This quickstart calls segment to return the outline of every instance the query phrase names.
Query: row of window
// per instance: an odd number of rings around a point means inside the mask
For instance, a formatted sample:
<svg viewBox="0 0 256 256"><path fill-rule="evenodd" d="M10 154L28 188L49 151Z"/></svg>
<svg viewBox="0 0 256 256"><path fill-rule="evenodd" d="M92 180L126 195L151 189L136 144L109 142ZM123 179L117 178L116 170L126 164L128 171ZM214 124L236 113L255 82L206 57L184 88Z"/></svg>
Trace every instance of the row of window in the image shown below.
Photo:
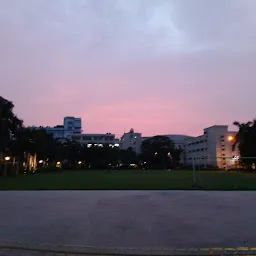
<svg viewBox="0 0 256 256"><path fill-rule="evenodd" d="M187 144L189 146L200 144L205 143L207 143L207 139L203 139L205 140L202 140L194 142Z"/></svg>
<svg viewBox="0 0 256 256"><path fill-rule="evenodd" d="M207 148L202 148L200 149L188 150L188 153L198 152L202 151L200 152L207 151Z"/></svg>
<svg viewBox="0 0 256 256"><path fill-rule="evenodd" d="M208 159L208 156L204 156L200 157L193 158L191 157L187 159L191 160L195 160L204 159L202 160L207 159Z"/></svg>
<svg viewBox="0 0 256 256"><path fill-rule="evenodd" d="M114 140L114 136L73 136L72 138L73 140L77 140L92 141L90 140L96 141L100 141L104 140L106 141L110 141Z"/></svg>

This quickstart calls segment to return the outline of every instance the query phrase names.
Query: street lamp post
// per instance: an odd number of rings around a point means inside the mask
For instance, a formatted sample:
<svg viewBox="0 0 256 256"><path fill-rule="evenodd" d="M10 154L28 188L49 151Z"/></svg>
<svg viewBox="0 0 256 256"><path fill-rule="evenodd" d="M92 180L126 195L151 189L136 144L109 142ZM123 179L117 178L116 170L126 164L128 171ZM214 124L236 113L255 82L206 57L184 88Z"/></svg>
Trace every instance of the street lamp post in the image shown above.
<svg viewBox="0 0 256 256"><path fill-rule="evenodd" d="M7 163L10 159L10 157L8 156L5 157L4 171L4 177L8 176L7 175Z"/></svg>

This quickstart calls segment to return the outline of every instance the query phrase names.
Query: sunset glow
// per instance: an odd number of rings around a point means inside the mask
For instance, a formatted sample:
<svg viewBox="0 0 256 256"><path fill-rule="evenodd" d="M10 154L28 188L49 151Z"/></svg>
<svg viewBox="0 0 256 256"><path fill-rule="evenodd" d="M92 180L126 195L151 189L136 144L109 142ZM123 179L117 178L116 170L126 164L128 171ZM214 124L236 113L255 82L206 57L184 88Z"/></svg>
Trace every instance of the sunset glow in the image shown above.
<svg viewBox="0 0 256 256"><path fill-rule="evenodd" d="M52 126L61 123L64 116L72 116L81 117L83 121L83 132L88 133L114 133L119 136L132 127L143 135L166 134L175 133L179 134L198 135L202 133L203 128L216 124L230 125L236 120L242 121L254 118L256 104L254 100L255 92L256 40L255 17L256 1L244 0L239 1L217 0L193 0L193 4L185 0L174 1L168 0L138 0L134 1L96 0L85 1L81 0L63 1L59 0L53 1L25 0L19 1L10 0L1 2L0 15L1 20L0 25L1 38L0 45L0 72L1 78L0 95L14 102L16 112L26 125L47 125Z"/></svg>

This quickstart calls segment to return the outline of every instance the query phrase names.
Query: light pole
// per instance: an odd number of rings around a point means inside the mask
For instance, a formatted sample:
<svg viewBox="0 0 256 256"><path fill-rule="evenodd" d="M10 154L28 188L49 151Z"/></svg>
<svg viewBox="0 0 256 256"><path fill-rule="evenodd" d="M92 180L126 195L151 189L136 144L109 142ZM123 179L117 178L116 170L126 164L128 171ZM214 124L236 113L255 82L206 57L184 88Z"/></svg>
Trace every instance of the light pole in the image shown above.
<svg viewBox="0 0 256 256"><path fill-rule="evenodd" d="M4 171L4 175L6 178L7 172L7 163L10 159L10 157L8 156L5 157Z"/></svg>

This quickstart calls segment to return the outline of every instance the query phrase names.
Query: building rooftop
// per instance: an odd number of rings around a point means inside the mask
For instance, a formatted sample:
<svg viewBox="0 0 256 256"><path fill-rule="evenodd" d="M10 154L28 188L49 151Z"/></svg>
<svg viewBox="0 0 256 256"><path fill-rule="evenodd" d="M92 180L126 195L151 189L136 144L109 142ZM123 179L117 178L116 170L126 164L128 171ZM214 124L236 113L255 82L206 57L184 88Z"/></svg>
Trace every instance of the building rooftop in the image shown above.
<svg viewBox="0 0 256 256"><path fill-rule="evenodd" d="M227 128L228 128L228 125L212 125L212 126L204 128L204 130L211 128L217 127L216 128L218 127Z"/></svg>

